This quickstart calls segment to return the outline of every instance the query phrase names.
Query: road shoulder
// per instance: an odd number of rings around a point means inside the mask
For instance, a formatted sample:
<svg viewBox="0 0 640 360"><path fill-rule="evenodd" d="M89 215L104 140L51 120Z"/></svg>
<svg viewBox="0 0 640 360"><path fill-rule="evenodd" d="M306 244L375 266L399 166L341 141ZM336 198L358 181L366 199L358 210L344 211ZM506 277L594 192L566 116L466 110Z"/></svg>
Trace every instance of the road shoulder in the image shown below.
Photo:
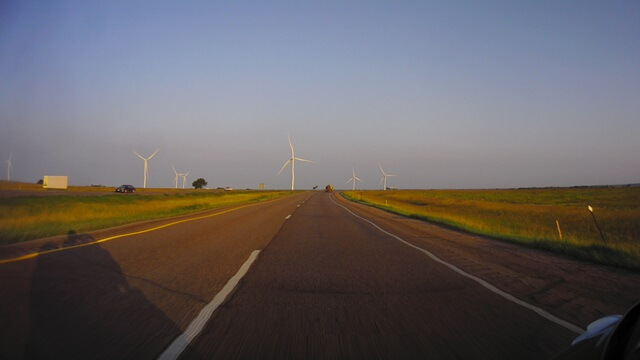
<svg viewBox="0 0 640 360"><path fill-rule="evenodd" d="M429 251L442 259L516 297L541 308L559 317L584 327L601 316L612 314L621 314L640 300L640 274L620 269L578 261L539 250L527 248L446 228L420 220L410 219L375 208L350 201L338 195L336 200L358 214L374 222L386 230L399 236L414 245Z"/></svg>

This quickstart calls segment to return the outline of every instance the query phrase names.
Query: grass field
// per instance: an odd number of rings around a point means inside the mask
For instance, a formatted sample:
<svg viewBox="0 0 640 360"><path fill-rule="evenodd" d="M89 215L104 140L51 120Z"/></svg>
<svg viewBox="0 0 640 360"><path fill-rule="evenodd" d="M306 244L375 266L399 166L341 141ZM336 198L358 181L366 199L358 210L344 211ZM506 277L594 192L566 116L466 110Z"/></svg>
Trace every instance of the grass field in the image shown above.
<svg viewBox="0 0 640 360"><path fill-rule="evenodd" d="M145 189L147 194L80 195L88 191L94 192L94 188L84 187L68 190L79 195L69 194L65 196L10 196L0 198L0 245L21 242L44 237L66 234L68 231L83 232L147 220L163 218L198 212L219 207L262 201L289 195L291 191L242 191L226 192L206 190L174 191L176 189L161 189L157 190ZM104 191L113 192L113 188L104 188ZM99 193L101 188L95 188ZM22 191L27 189L15 189Z"/></svg>
<svg viewBox="0 0 640 360"><path fill-rule="evenodd" d="M583 260L640 270L640 187L598 187L594 188L567 188L499 190L351 191L341 193L347 198L403 215L433 222L474 233L569 255ZM592 206L596 218L605 238L603 242L587 206ZM562 236L558 231L559 224Z"/></svg>
<svg viewBox="0 0 640 360"><path fill-rule="evenodd" d="M74 195L80 193L112 193L115 191L115 187L111 186L69 186L66 190L46 189L45 190L41 184L17 182L9 182L0 180L0 191L26 191L33 195L52 194L66 194ZM148 189L136 187L136 192L142 194L153 194L176 193L191 193L197 190L191 188L184 189L178 188L148 188Z"/></svg>

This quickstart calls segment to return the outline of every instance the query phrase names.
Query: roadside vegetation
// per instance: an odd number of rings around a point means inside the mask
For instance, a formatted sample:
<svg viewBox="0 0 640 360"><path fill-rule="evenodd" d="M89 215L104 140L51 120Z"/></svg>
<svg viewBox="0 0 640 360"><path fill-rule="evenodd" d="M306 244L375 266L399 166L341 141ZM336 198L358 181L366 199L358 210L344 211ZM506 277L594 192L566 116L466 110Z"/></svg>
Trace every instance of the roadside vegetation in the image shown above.
<svg viewBox="0 0 640 360"><path fill-rule="evenodd" d="M193 190L189 192L168 192L150 191L148 195L135 194L91 195L35 196L11 196L0 198L0 245L15 243L46 237L65 234L71 230L79 233L94 230L147 220L165 218L199 212L225 206L245 204L273 199L292 194L288 191L236 191L232 192ZM113 192L113 188L109 188L109 192Z"/></svg>
<svg viewBox="0 0 640 360"><path fill-rule="evenodd" d="M583 188L516 189L512 190L443 190L399 191L346 191L341 194L351 200L383 209L398 214L428 221L469 232L552 251L592 262L640 270L640 187L595 187ZM593 206L593 213L602 232L603 239L587 206Z"/></svg>

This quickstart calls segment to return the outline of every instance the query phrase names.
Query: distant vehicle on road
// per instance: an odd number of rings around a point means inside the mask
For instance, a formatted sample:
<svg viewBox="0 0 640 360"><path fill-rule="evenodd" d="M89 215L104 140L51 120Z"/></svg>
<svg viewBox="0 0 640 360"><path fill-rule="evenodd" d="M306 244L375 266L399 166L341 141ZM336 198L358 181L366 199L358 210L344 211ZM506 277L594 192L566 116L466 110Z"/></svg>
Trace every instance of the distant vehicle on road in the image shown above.
<svg viewBox="0 0 640 360"><path fill-rule="evenodd" d="M223 190L227 191L232 191L235 189L231 187L225 187L226 188Z"/></svg>
<svg viewBox="0 0 640 360"><path fill-rule="evenodd" d="M135 191L135 187L131 185L121 185L115 189L115 192L126 193L134 193Z"/></svg>
<svg viewBox="0 0 640 360"><path fill-rule="evenodd" d="M45 175L43 178L43 188L48 189L57 189L66 190L68 187L68 176L49 176Z"/></svg>

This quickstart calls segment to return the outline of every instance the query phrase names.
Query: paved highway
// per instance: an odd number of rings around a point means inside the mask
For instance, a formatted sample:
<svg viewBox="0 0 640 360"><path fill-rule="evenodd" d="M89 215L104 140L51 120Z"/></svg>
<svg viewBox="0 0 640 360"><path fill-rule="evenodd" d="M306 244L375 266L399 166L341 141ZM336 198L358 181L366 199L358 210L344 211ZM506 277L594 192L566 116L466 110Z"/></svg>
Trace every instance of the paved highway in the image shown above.
<svg viewBox="0 0 640 360"><path fill-rule="evenodd" d="M601 313L622 312L640 298L640 276L632 273L585 264L441 228L346 202L338 196L324 193L303 193L274 201L169 220L150 222L86 234L76 234L0 249L0 259L108 239L109 241L58 251L19 261L0 263L0 352L3 358L157 358L162 355L184 358L501 358L545 359L566 347L582 328ZM239 283L180 352L167 355L166 349L195 327L218 294L257 250L261 251Z"/></svg>

